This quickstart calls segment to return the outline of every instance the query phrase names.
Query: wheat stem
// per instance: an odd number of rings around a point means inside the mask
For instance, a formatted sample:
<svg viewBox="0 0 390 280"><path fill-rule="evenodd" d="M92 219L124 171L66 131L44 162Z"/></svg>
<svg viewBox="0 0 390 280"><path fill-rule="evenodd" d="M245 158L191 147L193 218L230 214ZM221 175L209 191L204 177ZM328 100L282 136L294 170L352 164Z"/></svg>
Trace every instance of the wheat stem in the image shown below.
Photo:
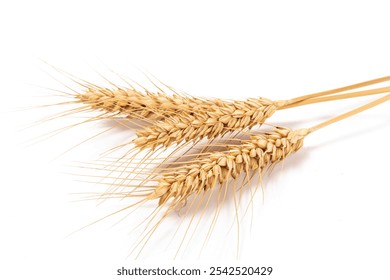
<svg viewBox="0 0 390 280"><path fill-rule="evenodd" d="M312 98L297 102L278 108L278 110L281 110L295 107L300 106L323 102L340 100L344 99L360 97L368 96L372 95L385 93L390 92L390 87L384 87L380 88L374 89L369 90L359 91L342 94L337 95L333 95L322 97Z"/></svg>
<svg viewBox="0 0 390 280"><path fill-rule="evenodd" d="M291 104L303 101L304 100L320 97L330 95L337 93L346 91L358 88L360 88L380 83L390 81L390 76L386 76L384 77L378 78L371 80L351 85L334 89L325 91L302 96L295 98L291 99L290 102Z"/></svg>
<svg viewBox="0 0 390 280"><path fill-rule="evenodd" d="M325 127L336 122L343 120L357 114L374 107L383 103L390 100L390 94L385 96L371 102L355 109L335 117L328 120L312 127L308 129L311 133L317 130Z"/></svg>

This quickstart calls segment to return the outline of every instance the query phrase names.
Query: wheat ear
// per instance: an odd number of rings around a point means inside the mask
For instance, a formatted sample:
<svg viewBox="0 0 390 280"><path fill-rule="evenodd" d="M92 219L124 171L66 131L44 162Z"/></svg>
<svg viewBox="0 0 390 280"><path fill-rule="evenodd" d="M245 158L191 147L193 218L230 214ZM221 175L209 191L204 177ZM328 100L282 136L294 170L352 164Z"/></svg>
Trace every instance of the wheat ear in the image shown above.
<svg viewBox="0 0 390 280"><path fill-rule="evenodd" d="M170 206L175 207L182 204L191 194L198 193L213 188L218 184L225 184L231 179L236 179L243 173L249 175L252 171L260 172L266 167L282 160L292 153L297 151L303 146L303 138L309 131L305 129L294 131L287 128L277 127L272 132L264 134L252 135L250 140L242 140L241 145L234 145L228 146L227 152L216 152L206 156L202 156L196 159L193 163L179 167L174 171L163 174L162 175L155 190L146 198L151 199L158 199L161 206L171 199Z"/></svg>
<svg viewBox="0 0 390 280"><path fill-rule="evenodd" d="M120 87L109 81L112 86L111 88L98 86L85 81L80 81L70 75L70 78L84 89L81 93L77 92L73 93L74 102L87 106L86 110L98 110L107 114L101 118L109 118L118 116L129 119L139 119L162 120L168 117L183 113L191 115L208 110L225 103L229 106L234 106L235 101L230 101L218 99L195 97L178 92L171 87L160 82L164 87L169 89L174 94L168 94L160 87L152 81L151 81L159 91L152 92L133 81L126 81L128 87ZM381 88L376 91L365 91L357 93L350 93L344 96L331 96L337 93L380 83L390 80L390 77L385 77L352 85L322 92L306 95L283 101L272 101L273 105L279 109L285 109L297 106L306 105L311 103L328 101L386 92L390 90L390 88ZM262 98L246 100L251 102L260 103L257 105L268 105L261 102ZM137 90L136 85L142 88L144 91ZM264 99L265 103L269 103L269 100ZM328 97L325 99L318 99L325 96ZM239 103L237 107L242 107Z"/></svg>
<svg viewBox="0 0 390 280"><path fill-rule="evenodd" d="M204 104L199 108L195 108L189 113L184 111L180 113L156 122L156 123L141 129L136 132L137 136L132 143L140 149L150 149L154 150L158 147L166 147L183 142L197 141L204 138L211 139L233 131L241 131L245 129L251 129L253 126L262 124L278 110L322 102L358 97L389 92L390 87L385 87L334 95L338 91L347 89L351 89L364 85L377 83L390 79L388 77L378 79L342 88L304 96L284 101L272 101L266 98L250 99L244 101L224 102L220 101L215 104Z"/></svg>

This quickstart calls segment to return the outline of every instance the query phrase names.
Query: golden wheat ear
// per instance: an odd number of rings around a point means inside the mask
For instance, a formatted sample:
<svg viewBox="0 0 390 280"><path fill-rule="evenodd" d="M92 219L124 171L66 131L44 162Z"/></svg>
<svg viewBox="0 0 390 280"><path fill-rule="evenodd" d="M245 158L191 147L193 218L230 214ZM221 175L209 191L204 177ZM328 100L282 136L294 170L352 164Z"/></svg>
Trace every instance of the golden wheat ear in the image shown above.
<svg viewBox="0 0 390 280"><path fill-rule="evenodd" d="M347 92L354 89L388 81L390 77L381 78L360 83L349 86L294 98L290 100L272 101L265 98L253 98L243 101L223 101L221 100L205 101L197 107L193 107L191 111L183 111L175 115L170 116L151 125L137 131L137 136L132 143L140 149L150 149L154 150L158 147L166 148L174 144L179 144L182 142L195 142L203 138L212 139L218 136L222 136L229 132L235 131L239 132L262 124L278 110L286 109L315 103L339 100L348 98L352 98L390 92L390 87L384 87L366 90L351 92ZM335 94L346 91L347 93Z"/></svg>
<svg viewBox="0 0 390 280"><path fill-rule="evenodd" d="M242 140L240 145L234 145L228 146L227 150L223 152L213 152L203 156L199 156L194 160L184 165L178 167L173 171L164 173L157 179L158 183L154 191L146 197L150 200L158 199L160 206L169 203L169 206L175 208L181 206L192 194L214 188L218 184L226 184L231 179L235 179L244 173L249 176L251 172L261 170L268 166L285 158L290 154L297 151L302 146L303 137L309 132L305 130L291 131L289 128L276 128L271 132L263 134L252 135L250 140Z"/></svg>
<svg viewBox="0 0 390 280"><path fill-rule="evenodd" d="M193 116L199 123L208 122L213 123L217 117L217 126L222 123L225 128L232 129L242 126L250 127L262 121L262 116L271 115L274 111L314 103L388 92L390 87L349 93L340 96L334 94L389 81L390 77L385 77L322 92L297 97L289 100L271 101L265 98L254 98L243 101L231 101L218 99L194 97L174 89L150 75L144 74L153 86L153 90L148 89L135 81L115 73L126 85L121 86L101 75L100 76L110 85L106 86L100 86L76 77L65 71L50 65L48 65L78 87L77 91L66 84L62 84L71 92L63 92L68 96L73 97L73 103L81 105L79 111L97 111L101 113L99 119L121 118L129 120L143 120L150 124L172 117L185 118ZM211 111L209 116L197 113ZM73 109L73 113L77 113L77 109ZM219 106L222 111L218 112Z"/></svg>
<svg viewBox="0 0 390 280"><path fill-rule="evenodd" d="M151 92L137 83L137 85L142 87L144 92L139 91L127 80L128 87L120 87L116 86L112 83L112 88L104 87L99 87L86 82L82 82L85 91L74 96L78 102L88 105L93 109L113 113L119 113L128 118L149 118L155 120L159 120L182 113L192 115L202 111L210 109L213 113L213 107L224 107L225 102L227 107L236 105L235 110L243 110L249 115L248 110L254 110L263 106L269 105L269 100L261 98L257 99L255 98L244 101L232 102L225 100L195 97L181 94L179 92L159 81L166 88L170 90L172 94L167 93L150 79L158 91ZM390 77L385 77L352 85L313 94L305 95L288 100L284 100L271 102L277 109L282 109L314 103L381 93L388 92L390 87L385 87L373 90L345 94L347 95L334 96L334 94L389 81ZM221 119L226 120L230 118L226 116ZM233 112L228 110L227 114L232 114ZM325 99L320 99L325 96L328 97ZM247 103L244 107L242 103Z"/></svg>

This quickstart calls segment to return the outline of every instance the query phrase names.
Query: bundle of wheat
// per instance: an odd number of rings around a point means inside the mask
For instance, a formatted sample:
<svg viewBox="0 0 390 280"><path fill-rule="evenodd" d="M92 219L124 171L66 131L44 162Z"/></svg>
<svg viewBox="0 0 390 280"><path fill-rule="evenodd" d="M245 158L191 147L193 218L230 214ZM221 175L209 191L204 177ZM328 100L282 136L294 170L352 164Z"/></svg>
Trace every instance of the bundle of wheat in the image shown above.
<svg viewBox="0 0 390 280"><path fill-rule="evenodd" d="M118 172L126 177L102 176L111 180L110 188L98 198L114 197L121 198L136 197L139 201L114 213L125 211L134 206L149 202L158 201L155 212L163 212L162 216L153 226L151 222L156 218L156 214L152 215L148 223L150 227L143 238L145 242L139 251L140 253L151 235L169 213L186 205L188 200L196 201L196 197L203 197L205 193L218 187L227 193L229 182L235 182L230 191L235 192L250 182L254 174L262 175L267 168L282 161L288 156L298 151L303 145L304 138L314 131L390 100L390 94L356 109L309 128L293 130L285 127L276 127L271 131L260 133L251 133L249 139L233 138L230 132L247 132L257 125L261 125L278 110L286 109L310 104L390 92L390 87L385 87L356 91L351 90L389 81L389 76L353 85L285 100L275 101L265 98L252 98L241 101L234 101L186 96L175 91L170 95L161 90L155 93L146 90L142 92L131 86L110 88L84 83L85 92L72 94L75 103L83 105L82 110L102 111L103 113L92 120L97 120L118 117L147 121L145 126L136 131L136 137L124 146L129 144L138 152L148 150L149 154L144 158L137 160L134 154L126 153L131 155L129 159L123 157L117 160L113 160L105 170L111 174ZM158 148L164 149L176 144L178 149L189 144L192 148L202 139L209 140L198 153L187 152L174 158L172 154L163 159L151 158ZM229 144L217 145L212 142L220 136ZM240 176L244 178L239 186L235 183ZM132 164L136 164L129 171L128 167ZM148 167L157 163L156 167Z"/></svg>

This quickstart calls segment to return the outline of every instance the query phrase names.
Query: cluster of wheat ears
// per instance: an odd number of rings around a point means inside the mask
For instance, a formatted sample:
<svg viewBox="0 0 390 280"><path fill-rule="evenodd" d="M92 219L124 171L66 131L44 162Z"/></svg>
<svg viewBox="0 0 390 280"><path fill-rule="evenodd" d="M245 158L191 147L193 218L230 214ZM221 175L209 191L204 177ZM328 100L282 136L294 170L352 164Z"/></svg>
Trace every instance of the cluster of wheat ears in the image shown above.
<svg viewBox="0 0 390 280"><path fill-rule="evenodd" d="M128 147L124 156L106 161L102 168L107 174L99 181L109 185L108 190L94 197L99 199L116 198L137 198L135 202L103 218L155 201L155 208L149 216L146 228L136 247L140 253L155 230L171 212L184 208L198 212L208 205L212 197L217 200L215 204L217 217L224 200L229 193L233 193L235 206L237 206L245 186L249 185L256 174L259 179L265 171L300 149L306 136L317 130L389 100L390 87L375 87L375 85L389 81L390 77L385 77L327 91L301 96L287 100L273 100L261 97L237 101L208 98L197 98L178 91L164 84L164 91L157 84L154 93L145 88L141 88L133 82L127 81L128 86L119 87L114 84L109 87L102 87L68 76L84 89L65 94L72 99L65 104L76 104L78 108L65 112L69 114L87 111L99 112L96 116L86 121L98 121L120 119L135 123L137 127L135 137L120 147ZM366 96L384 93L382 97L353 110L336 116L310 128L291 129L284 127L273 127L267 131L256 131L265 121L278 111L316 103ZM169 155L161 156L168 150L173 148ZM93 168L98 168L99 164L92 164ZM216 190L217 197L210 195ZM127 129L134 129L133 125Z"/></svg>

